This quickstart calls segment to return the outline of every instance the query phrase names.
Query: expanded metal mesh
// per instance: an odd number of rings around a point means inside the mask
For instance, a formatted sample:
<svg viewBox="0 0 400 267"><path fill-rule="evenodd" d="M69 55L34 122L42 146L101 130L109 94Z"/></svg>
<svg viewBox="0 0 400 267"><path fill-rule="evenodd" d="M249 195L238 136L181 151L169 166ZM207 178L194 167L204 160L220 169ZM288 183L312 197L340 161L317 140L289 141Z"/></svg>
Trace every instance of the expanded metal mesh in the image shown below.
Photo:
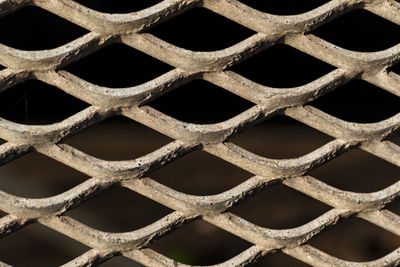
<svg viewBox="0 0 400 267"><path fill-rule="evenodd" d="M29 79L37 79L56 87L92 105L84 110L56 124L40 126L19 124L0 118L0 137L8 142L0 146L1 165L35 150L92 177L74 188L56 196L42 199L21 198L0 190L0 209L9 214L0 219L0 237L4 237L31 223L40 223L93 248L64 266L87 266L99 264L119 254L147 266L185 266L146 247L149 243L177 228L197 219L206 221L252 243L250 248L218 266L245 266L259 260L270 253L280 251L313 266L393 266L400 263L400 248L379 259L370 262L356 263L336 258L304 243L324 229L337 223L339 219L354 215L400 236L400 216L383 208L400 195L400 182L374 193L358 193L339 190L307 175L309 171L354 148L359 148L400 167L400 147L384 139L400 127L400 113L379 123L358 124L341 120L305 104L354 79L362 79L400 97L400 76L386 69L400 60L400 44L383 51L371 53L354 52L340 48L307 32L342 14L355 9L364 9L400 25L400 3L390 0L333 0L307 13L294 16L275 16L255 10L235 0L167 0L141 11L128 14L105 14L92 10L70 0L0 0L0 15L4 16L28 4L33 4L87 29L91 32L59 48L42 51L23 51L0 44L0 64L6 67L0 74L0 91L9 90L16 84ZM64 66L108 45L121 42L175 67L172 71L138 86L121 89L99 87L59 69ZM175 211L150 225L132 232L120 233L108 233L91 228L63 214L68 210L115 185L125 187L162 204ZM106 119L118 115L125 116L174 139L171 143L143 157L126 161L106 161L90 156L62 142L66 138ZM208 125L200 125L182 122L147 106L147 102L194 79L202 79L210 82L254 103L254 107L224 122ZM177 47L143 31L194 7L205 8L258 32L251 37L226 49L214 52L194 52ZM151 172L199 148L254 174L252 178L228 191L213 196L194 196L178 192L147 177ZM295 88L279 89L262 86L226 69L278 42L283 43L335 66L335 70L312 82ZM284 114L335 138L334 140L306 155L291 159L277 160L260 157L226 140L233 135L277 114ZM297 228L278 230L269 229L255 225L227 211L253 194L275 184L279 182L327 204L333 207L321 216Z"/></svg>

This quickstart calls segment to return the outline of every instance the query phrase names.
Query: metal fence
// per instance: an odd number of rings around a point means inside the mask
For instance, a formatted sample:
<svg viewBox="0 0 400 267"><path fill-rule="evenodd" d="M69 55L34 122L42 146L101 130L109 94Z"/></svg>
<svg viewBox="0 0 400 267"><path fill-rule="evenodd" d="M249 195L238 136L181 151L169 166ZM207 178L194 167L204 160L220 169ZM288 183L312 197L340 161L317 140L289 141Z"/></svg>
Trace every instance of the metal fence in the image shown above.
<svg viewBox="0 0 400 267"><path fill-rule="evenodd" d="M149 243L194 220L204 220L254 244L250 248L218 266L246 266L278 250L313 266L393 266L400 263L400 248L375 261L361 263L349 262L329 255L304 243L323 230L352 215L356 216L400 236L400 217L384 208L400 195L400 182L374 193L358 193L339 190L307 175L309 171L354 148L359 148L400 167L400 146L384 139L400 128L400 113L381 122L364 124L352 123L334 117L306 104L326 93L354 79L362 79L400 97L400 76L386 69L400 60L400 44L379 52L370 53L354 52L340 48L307 32L340 15L355 9L364 9L400 25L400 3L392 0L333 0L309 12L294 16L275 16L255 10L235 0L167 0L144 10L129 14L110 14L100 13L69 0L0 0L0 15L3 16L29 4L38 6L87 29L91 32L59 48L42 51L23 51L0 44L0 64L6 67L0 74L0 91L9 90L15 85L29 79L37 79L56 87L92 105L82 111L54 125L24 125L0 119L0 137L8 142L0 146L1 164L5 164L33 150L50 157L92 177L74 188L56 196L42 199L21 198L0 190L0 209L9 214L0 219L0 237L6 236L31 223L40 223L93 248L64 266L90 266L99 264L119 254L147 266L185 266L146 247ZM172 71L136 87L117 89L96 86L74 76L60 68L114 42L121 42L175 67ZM68 210L115 185L130 189L176 211L150 225L132 232L120 233L101 232L63 214ZM97 123L116 115L122 115L147 126L176 140L149 154L129 161L107 161L95 158L64 143L65 139ZM205 8L258 32L251 37L228 48L214 52L194 52L176 47L144 31L149 28L194 7ZM147 102L194 79L203 79L254 103L255 106L228 120L217 124L201 125L182 122L147 106ZM199 148L254 174L252 178L228 191L213 196L195 196L178 192L147 177L153 171ZM262 86L226 69L271 46L277 42L285 44L335 66L335 70L312 82L295 88L279 89ZM279 160L265 158L254 154L228 141L229 137L277 114L284 114L331 136L335 139L310 153L298 158ZM229 212L229 208L238 204L250 196L274 184L279 182L327 204L333 208L321 216L297 228L278 230L269 229L255 225Z"/></svg>

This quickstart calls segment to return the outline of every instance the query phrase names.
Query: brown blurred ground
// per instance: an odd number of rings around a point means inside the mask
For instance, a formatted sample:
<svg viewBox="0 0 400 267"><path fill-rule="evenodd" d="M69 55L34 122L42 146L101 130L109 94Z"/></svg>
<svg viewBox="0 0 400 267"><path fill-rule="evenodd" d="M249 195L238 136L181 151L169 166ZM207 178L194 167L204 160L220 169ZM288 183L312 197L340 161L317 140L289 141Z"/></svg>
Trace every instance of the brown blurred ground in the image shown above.
<svg viewBox="0 0 400 267"><path fill-rule="evenodd" d="M66 213L91 227L106 231L120 232L134 230L151 223L172 211L167 208L128 190L119 188L114 188ZM251 174L204 152L198 151L185 156L148 176L177 190L192 194L216 194L233 187L249 178ZM156 242L150 247L163 254L189 264L214 264L227 260L252 245L203 221L195 221ZM170 139L135 123L126 121L106 121L66 141L67 143L92 155L109 160L130 159L144 155L168 143ZM36 153L31 153L0 168L0 189L16 195L28 197L45 197L60 193L82 182L88 177L63 165ZM255 195L231 211L256 224L275 229L295 227L310 221L330 209L326 205L282 185L277 185ZM15 266L54 266L64 263L85 252L88 248L46 227L34 224L0 240L0 260ZM400 238L359 219L354 218L332 228L311 240L311 244L331 254L348 260L361 261L372 260L385 255L400 246ZM300 156L312 151L331 140L331 138L299 123L274 121L261 124L235 137L231 141L259 155L274 158L286 158ZM376 191L397 181L400 173L398 168L365 152L354 150L311 172L313 176L342 189L364 192ZM255 266L304 266L304 264L287 256L277 253L266 258ZM119 257L104 264L104 266L138 266L129 260ZM399 143L400 139L398 135L393 141ZM398 206L393 206L393 210L399 212Z"/></svg>

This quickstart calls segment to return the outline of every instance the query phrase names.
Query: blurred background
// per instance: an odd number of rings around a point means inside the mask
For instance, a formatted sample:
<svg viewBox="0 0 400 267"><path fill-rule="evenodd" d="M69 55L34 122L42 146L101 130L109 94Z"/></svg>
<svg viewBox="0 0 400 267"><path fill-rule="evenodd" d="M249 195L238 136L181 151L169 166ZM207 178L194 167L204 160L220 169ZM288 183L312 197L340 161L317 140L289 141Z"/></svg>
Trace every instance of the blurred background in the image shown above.
<svg viewBox="0 0 400 267"><path fill-rule="evenodd" d="M116 88L134 86L159 76L174 68L123 44L113 44L62 69L95 84ZM153 201L126 189L116 187L67 212L67 215L99 230L114 232L132 231L156 221L173 211ZM124 117L114 117L90 128L64 142L93 156L107 160L124 160L138 158L174 140ZM253 104L205 81L193 81L149 103L154 108L183 121L206 124L219 122L230 118L250 108ZM64 119L90 106L59 89L31 79L0 93L0 116L9 120L26 124L51 124ZM253 175L203 151L196 151L150 174L150 177L181 192L198 195L217 194L234 187ZM150 248L183 263L199 265L218 264L236 255L252 245L247 242L203 221L195 221L153 243ZM211 51L225 48L251 36L254 32L207 10L195 8L147 31L177 46L198 51ZM56 195L85 181L87 176L39 153L32 152L0 168L0 190L23 197L41 198ZM230 69L262 85L282 88L298 86L313 81L336 68L285 45L277 44ZM293 228L308 222L329 210L329 206L278 183L256 195L230 211L257 225L275 229ZM282 116L278 116L258 124L229 140L261 156L280 159L302 156L329 142L332 138L292 119ZM16 266L56 266L67 262L91 249L40 224L32 224L0 240L0 261ZM86 34L86 30L36 7L26 7L0 19L0 43L23 50L38 50L54 48ZM334 256L353 261L368 261L384 256L400 246L400 238L358 218L351 218L314 237L308 243ZM398 181L400 174L399 168L359 149L355 149L308 173L337 188L358 192L373 192L384 188ZM399 98L363 81L355 80L311 103L314 107L345 120L364 123L380 121L399 113ZM386 49L400 42L400 27L365 11L355 10L328 23L312 33L339 46L352 50L368 52ZM284 1L240 0L246 4L266 12L282 15L299 14L329 1L318 0ZM82 4L102 12L117 13L133 12L160 2L155 0L76 0ZM279 252L268 256L253 266L307 266ZM141 266L122 257L116 257L101 266ZM397 200L387 209L400 214L400 204ZM400 145L400 134L395 134L388 139ZM389 69L400 74L400 64ZM0 211L0 217L7 215Z"/></svg>

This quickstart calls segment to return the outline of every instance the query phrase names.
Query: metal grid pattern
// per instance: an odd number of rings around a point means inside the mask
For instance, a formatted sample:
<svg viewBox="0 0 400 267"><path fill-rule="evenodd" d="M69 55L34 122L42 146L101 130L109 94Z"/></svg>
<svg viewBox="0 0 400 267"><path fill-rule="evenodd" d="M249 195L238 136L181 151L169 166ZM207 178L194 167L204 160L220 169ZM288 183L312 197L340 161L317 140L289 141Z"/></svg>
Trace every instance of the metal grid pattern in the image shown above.
<svg viewBox="0 0 400 267"><path fill-rule="evenodd" d="M400 181L380 191L372 193L359 193L342 191L305 174L311 170L347 151L357 147L400 167L400 147L384 139L400 127L400 113L379 123L360 124L343 121L305 104L353 79L362 79L400 97L400 76L386 69L400 60L400 44L379 52L369 53L353 52L335 46L307 32L340 15L355 9L364 9L400 25L400 3L390 0L333 0L309 12L293 16L275 16L255 10L235 0L167 0L141 11L128 14L106 14L92 10L70 0L0 0L0 15L4 16L28 4L36 5L91 31L87 34L58 48L44 51L23 51L0 44L0 64L6 67L0 74L0 91L11 90L14 85L28 79L37 79L54 86L90 104L88 108L56 124L40 126L23 125L0 119L0 137L8 142L0 146L1 165L35 150L92 177L74 188L59 195L42 199L21 198L0 190L0 209L9 214L0 219L0 237L10 234L30 223L40 223L93 248L64 266L90 266L99 264L117 255L121 255L148 266L184 266L146 247L150 242L195 219L204 220L252 243L250 248L218 266L246 266L277 250L314 266L393 266L400 263L400 248L375 261L361 263L349 262L329 255L304 243L325 228L335 224L339 219L354 215L400 236L400 216L384 209L385 205L394 201L400 195ZM127 233L106 233L89 227L65 215L66 211L114 185L126 187L176 211L146 227ZM114 42L121 42L175 67L172 71L141 85L129 88L115 89L96 86L76 77L60 68ZM62 142L66 138L115 115L123 115L174 139L171 143L143 157L126 161L107 161L92 157ZM145 105L149 101L194 79L204 79L256 104L246 111L224 122L208 125L199 125L181 122ZM194 52L176 47L144 31L149 28L194 7L205 8L258 32L247 39L228 48L214 52ZM152 171L197 149L201 149L252 173L253 177L232 189L217 195L207 196L192 196L174 190L148 178ZM271 46L277 42L283 43L333 65L337 69L314 81L296 88L280 89L262 86L225 69ZM293 229L273 230L255 225L229 212L229 208L278 181L329 205L333 208L311 222ZM334 140L306 155L297 158L281 160L268 159L251 153L226 140L233 135L279 113L284 114L335 138Z"/></svg>

